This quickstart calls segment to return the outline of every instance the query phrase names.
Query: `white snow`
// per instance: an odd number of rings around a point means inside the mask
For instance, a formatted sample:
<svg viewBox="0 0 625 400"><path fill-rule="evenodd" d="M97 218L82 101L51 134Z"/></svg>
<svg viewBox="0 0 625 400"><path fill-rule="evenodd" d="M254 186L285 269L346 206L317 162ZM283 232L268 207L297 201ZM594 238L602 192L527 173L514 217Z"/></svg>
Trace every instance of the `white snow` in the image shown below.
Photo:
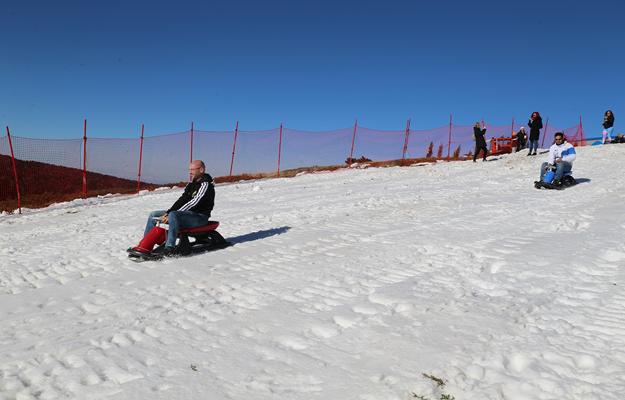
<svg viewBox="0 0 625 400"><path fill-rule="evenodd" d="M135 263L127 259L125 248L139 241L149 210L167 208L181 192L174 190L75 201L0 218L0 399L413 399L417 398L494 399L621 399L625 391L625 250L624 245L625 145L579 148L573 174L586 181L564 191L535 190L531 185L545 156L527 157L525 152L504 156L492 162L459 162L399 168L359 169L218 186L214 219L221 221L220 232L238 244L217 252L159 262ZM446 384L439 388L434 378L441 378Z"/></svg>

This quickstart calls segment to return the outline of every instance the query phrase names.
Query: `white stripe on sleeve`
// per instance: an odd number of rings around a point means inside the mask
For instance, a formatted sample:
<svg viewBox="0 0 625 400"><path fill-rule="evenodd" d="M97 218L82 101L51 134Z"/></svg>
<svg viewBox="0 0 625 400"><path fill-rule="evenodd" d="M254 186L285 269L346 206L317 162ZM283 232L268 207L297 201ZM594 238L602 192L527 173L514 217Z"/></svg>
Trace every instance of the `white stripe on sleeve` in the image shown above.
<svg viewBox="0 0 625 400"><path fill-rule="evenodd" d="M197 195L179 209L179 211L184 211L188 210L198 204L199 202L205 194L207 190L209 184L207 182L203 182L200 187L198 191Z"/></svg>

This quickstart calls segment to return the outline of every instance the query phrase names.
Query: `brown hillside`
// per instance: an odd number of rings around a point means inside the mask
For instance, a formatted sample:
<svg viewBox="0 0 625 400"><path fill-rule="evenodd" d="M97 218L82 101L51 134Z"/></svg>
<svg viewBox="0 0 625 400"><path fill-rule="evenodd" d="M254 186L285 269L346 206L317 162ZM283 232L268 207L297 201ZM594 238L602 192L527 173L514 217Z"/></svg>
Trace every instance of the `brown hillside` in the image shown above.
<svg viewBox="0 0 625 400"><path fill-rule="evenodd" d="M82 197L82 170L32 161L16 160L16 166L20 187L22 207L34 208L43 207L56 202L67 201ZM87 171L87 196L89 197L111 193L135 193L137 188L137 182L135 181ZM0 210L11 211L17 208L17 198L15 187L14 176L10 157L0 155ZM141 189L147 189L151 190L159 186L148 183L141 183Z"/></svg>

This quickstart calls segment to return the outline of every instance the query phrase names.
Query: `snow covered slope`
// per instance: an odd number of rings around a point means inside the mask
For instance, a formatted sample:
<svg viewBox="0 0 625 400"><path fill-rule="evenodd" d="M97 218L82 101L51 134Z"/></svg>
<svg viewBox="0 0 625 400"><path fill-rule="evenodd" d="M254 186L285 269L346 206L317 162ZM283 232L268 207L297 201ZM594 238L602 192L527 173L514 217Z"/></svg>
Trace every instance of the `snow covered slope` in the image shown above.
<svg viewBox="0 0 625 400"><path fill-rule="evenodd" d="M544 156L526 157L525 151L485 163L459 162L410 167L355 170L218 186L214 219L221 221L220 233L238 244L221 251L185 258L138 264L128 260L124 249L139 240L149 210L167 208L181 192L177 190L146 193L139 196L91 199L0 217L0 399L413 399L417 398L494 399L621 399L625 390L625 214L622 209L625 198L625 145L581 148L573 172L583 183L563 191L539 191L532 187ZM435 378L447 382L441 388Z"/></svg>

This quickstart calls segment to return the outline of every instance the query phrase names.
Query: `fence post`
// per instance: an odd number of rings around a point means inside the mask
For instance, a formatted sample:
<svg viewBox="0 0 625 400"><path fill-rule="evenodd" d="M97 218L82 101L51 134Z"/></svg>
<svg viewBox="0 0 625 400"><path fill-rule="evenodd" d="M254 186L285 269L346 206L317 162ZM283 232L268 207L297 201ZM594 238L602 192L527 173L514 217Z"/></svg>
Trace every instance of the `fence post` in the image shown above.
<svg viewBox="0 0 625 400"><path fill-rule="evenodd" d="M403 149L402 158L402 165L403 165L405 158L407 150L409 138L410 131L410 127L411 119L408 119L405 131L405 137Z"/></svg>
<svg viewBox="0 0 625 400"><path fill-rule="evenodd" d="M357 118L355 121L352 139L352 141L349 159L349 165L350 169L353 162L353 155L355 140L358 124Z"/></svg>
<svg viewBox="0 0 625 400"><path fill-rule="evenodd" d="M549 119L549 117L547 117L546 121L545 128L543 136L541 143L541 148L544 148L544 144L545 138L547 135Z"/></svg>
<svg viewBox="0 0 625 400"><path fill-rule="evenodd" d="M190 138L190 164L193 160L193 148L194 130L194 122L191 123Z"/></svg>
<svg viewBox="0 0 625 400"><path fill-rule="evenodd" d="M279 178L280 174L280 170L281 154L282 134L283 130L283 125L281 122L280 126L279 137L278 157L277 175Z"/></svg>
<svg viewBox="0 0 625 400"><path fill-rule="evenodd" d="M511 154L516 151L517 148L518 150L518 137L515 138L514 135L514 126L515 118L513 117L512 116L511 129L510 137L511 139L510 143L511 147L511 151L510 149ZM513 149L513 144L515 145Z"/></svg>
<svg viewBox="0 0 625 400"><path fill-rule="evenodd" d="M447 159L449 162L450 158L450 148L452 132L452 114L450 113L449 131L448 142L448 150Z"/></svg>
<svg viewBox="0 0 625 400"><path fill-rule="evenodd" d="M83 198L87 198L87 183L86 162L86 158L87 154L86 150L87 142L87 121L88 120L84 119L83 134L83 165L82 188L82 194Z"/></svg>
<svg viewBox="0 0 625 400"><path fill-rule="evenodd" d="M190 137L190 164L193 160L193 148L194 128L194 123L192 120L191 124ZM189 173L189 181L193 180L192 179L192 175L193 174Z"/></svg>
<svg viewBox="0 0 625 400"><path fill-rule="evenodd" d="M586 145L585 135L584 134L582 120L582 115L580 114L579 122L580 138L581 145L584 146Z"/></svg>
<svg viewBox="0 0 625 400"><path fill-rule="evenodd" d="M140 147L139 163L138 168L137 192L138 194L140 191L141 174L142 166L142 152L144 137L144 124L141 125Z"/></svg>
<svg viewBox="0 0 625 400"><path fill-rule="evenodd" d="M12 164L13 168L13 172L16 190L17 195L18 211L20 215L21 213L21 196L20 192L19 183L16 167L16 164L14 154L10 132L8 125L6 128L9 145L11 153Z"/></svg>
<svg viewBox="0 0 625 400"><path fill-rule="evenodd" d="M236 145L238 133L238 129L239 121L237 121L234 133L233 147L232 151L231 162L230 166L229 177L232 177L233 167L234 158L235 158Z"/></svg>
<svg viewBox="0 0 625 400"><path fill-rule="evenodd" d="M566 133L565 135L565 139L575 147L579 146L581 141L581 127L579 123L576 129L576 131L573 137L567 137Z"/></svg>

